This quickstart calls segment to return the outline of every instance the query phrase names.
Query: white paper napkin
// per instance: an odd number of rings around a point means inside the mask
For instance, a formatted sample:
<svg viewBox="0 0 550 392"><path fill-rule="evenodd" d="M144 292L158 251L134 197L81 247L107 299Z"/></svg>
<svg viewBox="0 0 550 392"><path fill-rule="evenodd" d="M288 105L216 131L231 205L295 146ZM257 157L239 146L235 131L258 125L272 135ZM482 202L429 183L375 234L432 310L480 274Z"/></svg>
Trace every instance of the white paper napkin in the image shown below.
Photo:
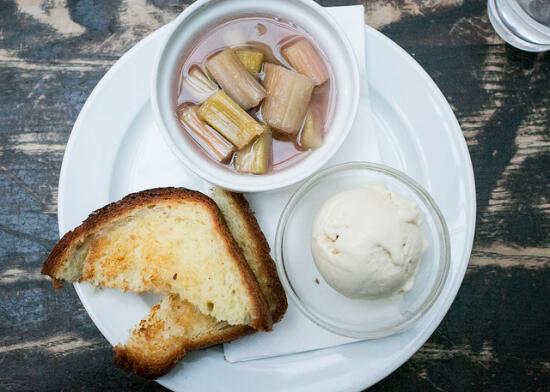
<svg viewBox="0 0 550 392"><path fill-rule="evenodd" d="M348 338L329 332L304 317L289 299L288 309L282 321L274 325L274 331L267 333L259 333L224 344L225 359L231 362L244 361L314 350L353 342L357 340ZM380 162L380 157L372 121L365 56L365 45L364 12L363 6L327 7L328 12L333 16L343 29L350 41L357 57L361 81L361 95L357 117L351 132L340 150L331 160L328 165L357 160L361 161ZM275 225L264 225L262 221L273 222L273 214L280 214L286 202L295 189L269 194L262 194L261 198L250 195L249 200L253 209L257 210L257 217L272 248L275 234Z"/></svg>

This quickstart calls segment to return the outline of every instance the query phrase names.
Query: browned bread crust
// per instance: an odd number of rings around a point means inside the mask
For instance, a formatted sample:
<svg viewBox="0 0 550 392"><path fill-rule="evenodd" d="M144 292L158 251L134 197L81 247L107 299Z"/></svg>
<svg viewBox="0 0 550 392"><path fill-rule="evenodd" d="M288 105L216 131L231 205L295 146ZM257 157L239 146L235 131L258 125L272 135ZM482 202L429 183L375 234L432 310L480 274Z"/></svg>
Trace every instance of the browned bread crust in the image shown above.
<svg viewBox="0 0 550 392"><path fill-rule="evenodd" d="M249 326L259 330L270 330L272 325L271 315L267 307L266 301L259 288L256 278L230 233L226 223L215 202L207 196L199 192L183 188L170 188L153 189L130 194L119 201L110 204L92 213L81 225L65 234L54 248L44 264L42 274L48 275L54 279L58 279L58 271L67 260L68 253L72 246L87 235L94 232L103 225L118 217L123 216L135 208L164 200L183 200L192 201L202 204L205 208L209 209L215 218L216 228L226 242L246 285L252 301L254 317Z"/></svg>
<svg viewBox="0 0 550 392"><path fill-rule="evenodd" d="M281 282L278 276L275 263L270 254L270 247L246 198L240 193L226 192L231 197L248 228L249 233L251 233L258 248L261 249L261 254L257 256L262 260L261 266L263 270L263 275L269 277L268 285L271 292L263 293L271 299L276 305L271 312L272 320L275 323L281 320L285 313L288 305L286 295Z"/></svg>

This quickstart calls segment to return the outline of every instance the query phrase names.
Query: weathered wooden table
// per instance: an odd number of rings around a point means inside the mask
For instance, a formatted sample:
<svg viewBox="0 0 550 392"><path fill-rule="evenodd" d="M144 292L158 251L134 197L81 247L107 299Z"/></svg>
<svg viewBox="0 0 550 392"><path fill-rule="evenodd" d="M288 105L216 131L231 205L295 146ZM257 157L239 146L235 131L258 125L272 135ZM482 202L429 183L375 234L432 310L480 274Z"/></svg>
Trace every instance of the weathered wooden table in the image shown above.
<svg viewBox="0 0 550 392"><path fill-rule="evenodd" d="M381 391L550 390L550 54L527 54L502 43L490 26L484 0L366 0L366 22L384 33L412 54L434 79L450 103L462 127L475 167L478 209L475 245L465 281L450 311L429 341L403 366L372 389ZM124 373L112 364L112 349L93 324L72 289L53 293L51 282L38 274L42 263L57 240L56 204L58 177L65 146L77 114L98 80L125 51L151 32L173 19L186 5L174 0L115 0L111 1L73 0L0 0L0 390L162 390L161 386ZM362 1L323 0L323 5L349 5Z"/></svg>

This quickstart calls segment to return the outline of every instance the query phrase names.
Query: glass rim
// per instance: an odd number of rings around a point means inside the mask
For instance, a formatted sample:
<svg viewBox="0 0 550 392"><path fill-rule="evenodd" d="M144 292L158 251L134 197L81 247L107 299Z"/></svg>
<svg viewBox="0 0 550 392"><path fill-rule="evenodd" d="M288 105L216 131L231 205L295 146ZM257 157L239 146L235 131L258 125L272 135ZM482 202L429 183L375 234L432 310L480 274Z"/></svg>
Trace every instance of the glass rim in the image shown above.
<svg viewBox="0 0 550 392"><path fill-rule="evenodd" d="M383 164L357 161L334 165L323 169L303 182L288 200L282 212L277 225L275 239L275 256L277 270L284 288L287 294L303 315L316 324L325 329L340 335L353 338L372 339L386 337L406 330L416 321L430 310L442 291L449 275L450 263L450 237L446 222L441 211L429 193L416 181L404 173ZM357 169L378 172L392 177L403 184L422 200L428 209L441 235L441 249L437 258L438 276L431 289L429 294L419 307L408 315L405 320L377 330L355 330L346 329L325 321L305 304L295 290L288 275L283 254L283 247L286 229L290 216L296 205L311 188L324 178L336 173L353 169Z"/></svg>
<svg viewBox="0 0 550 392"><path fill-rule="evenodd" d="M517 0L511 2L507 2L509 6L513 9L522 20L522 21L526 23L531 27L546 35L550 36L550 27L543 24L533 17L521 6ZM495 5L496 5L499 12L500 12L498 1L495 1Z"/></svg>

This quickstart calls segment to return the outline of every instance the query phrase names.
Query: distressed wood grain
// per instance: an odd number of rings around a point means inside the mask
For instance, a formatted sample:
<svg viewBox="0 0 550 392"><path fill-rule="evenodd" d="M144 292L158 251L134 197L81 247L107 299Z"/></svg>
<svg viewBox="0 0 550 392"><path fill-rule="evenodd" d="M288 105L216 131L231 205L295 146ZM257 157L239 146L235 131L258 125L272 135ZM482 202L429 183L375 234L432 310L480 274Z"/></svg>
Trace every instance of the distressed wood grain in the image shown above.
<svg viewBox="0 0 550 392"><path fill-rule="evenodd" d="M378 390L422 391L507 390L549 391L550 380L549 317L550 292L550 53L536 54L524 53L504 44L489 24L484 0L322 0L323 5L365 4L365 22L387 35L412 54L437 83L451 105L461 125L472 156L476 178L478 210L475 246L463 285L451 309L432 337L406 364L371 389ZM11 391L36 390L164 390L158 384L144 381L112 366L112 349L98 331L71 289L53 293L50 282L39 274L41 264L58 238L56 215L58 177L65 146L77 115L94 86L116 60L146 35L175 18L190 2L171 0L0 0L0 389Z"/></svg>

